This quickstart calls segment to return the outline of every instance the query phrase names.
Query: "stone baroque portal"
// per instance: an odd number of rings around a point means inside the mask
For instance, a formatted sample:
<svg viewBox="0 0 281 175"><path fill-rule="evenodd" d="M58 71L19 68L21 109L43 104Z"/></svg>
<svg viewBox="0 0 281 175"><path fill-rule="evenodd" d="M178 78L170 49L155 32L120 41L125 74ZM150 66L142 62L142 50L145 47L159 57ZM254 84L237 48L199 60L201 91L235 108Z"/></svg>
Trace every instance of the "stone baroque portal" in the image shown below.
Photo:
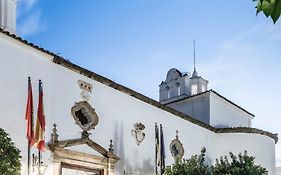
<svg viewBox="0 0 281 175"><path fill-rule="evenodd" d="M94 141L90 139L88 134L85 138L82 134L81 138L64 140L60 141L58 140L58 136L56 126L58 125L54 124L53 131L51 135L51 140L48 144L48 148L52 153L52 159L53 175L62 175L66 174L68 175L76 172L85 173L91 175L115 175L114 171L116 163L120 158L114 154L113 144L111 139L110 142L109 149L106 149ZM80 146L82 145L86 145L94 151L100 154L99 155L95 155L88 152L84 152L76 151L69 149L67 149L76 146Z"/></svg>
<svg viewBox="0 0 281 175"><path fill-rule="evenodd" d="M84 131L88 131L92 129L95 129L95 127L98 123L99 120L94 108L87 102L85 101L81 101L77 103L71 108L71 112L76 124Z"/></svg>

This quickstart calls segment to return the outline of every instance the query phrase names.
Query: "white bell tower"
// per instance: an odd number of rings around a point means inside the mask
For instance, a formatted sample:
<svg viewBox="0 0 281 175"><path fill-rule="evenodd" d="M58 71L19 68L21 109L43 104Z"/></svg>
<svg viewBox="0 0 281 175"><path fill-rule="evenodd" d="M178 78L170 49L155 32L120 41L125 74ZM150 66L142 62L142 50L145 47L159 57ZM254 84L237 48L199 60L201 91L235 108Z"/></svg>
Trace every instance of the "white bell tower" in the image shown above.
<svg viewBox="0 0 281 175"><path fill-rule="evenodd" d="M4 30L8 31L13 34L17 33L16 32L16 10L17 0L0 0L0 27Z"/></svg>

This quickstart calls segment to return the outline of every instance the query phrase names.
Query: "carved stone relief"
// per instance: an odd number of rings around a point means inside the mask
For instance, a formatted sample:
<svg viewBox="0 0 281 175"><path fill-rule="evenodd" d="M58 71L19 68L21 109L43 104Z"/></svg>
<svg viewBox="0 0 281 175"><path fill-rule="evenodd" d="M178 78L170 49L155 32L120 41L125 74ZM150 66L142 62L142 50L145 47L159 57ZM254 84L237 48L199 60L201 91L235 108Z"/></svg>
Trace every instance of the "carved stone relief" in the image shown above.
<svg viewBox="0 0 281 175"><path fill-rule="evenodd" d="M80 94L81 98L85 101L89 101L90 97L90 93L92 92L92 84L86 82L82 80L78 80L78 85L82 91Z"/></svg>
<svg viewBox="0 0 281 175"><path fill-rule="evenodd" d="M88 131L95 128L98 123L99 119L95 111L95 110L88 102L84 101L81 101L77 103L71 108L71 112L76 124L84 131Z"/></svg>
<svg viewBox="0 0 281 175"><path fill-rule="evenodd" d="M133 128L131 132L133 137L134 137L137 144L137 145L141 145L139 144L144 140L145 136L145 134L143 130L145 129L145 126L141 123L138 123L134 124L134 130Z"/></svg>
<svg viewBox="0 0 281 175"><path fill-rule="evenodd" d="M173 140L172 141L169 147L170 149L170 151L175 160L181 160L184 154L184 149L182 144L178 138L178 131L176 131L176 138Z"/></svg>

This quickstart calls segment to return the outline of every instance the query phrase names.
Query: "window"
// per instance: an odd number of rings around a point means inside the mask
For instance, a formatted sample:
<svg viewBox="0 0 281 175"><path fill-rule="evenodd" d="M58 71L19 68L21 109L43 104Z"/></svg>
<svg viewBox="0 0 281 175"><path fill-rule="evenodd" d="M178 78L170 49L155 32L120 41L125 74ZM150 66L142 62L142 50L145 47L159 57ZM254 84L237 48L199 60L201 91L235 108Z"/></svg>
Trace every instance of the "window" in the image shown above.
<svg viewBox="0 0 281 175"><path fill-rule="evenodd" d="M202 92L205 92L206 90L205 86L203 84L202 88Z"/></svg>
<svg viewBox="0 0 281 175"><path fill-rule="evenodd" d="M167 99L171 98L170 97L170 89L167 85L166 89L167 93Z"/></svg>
<svg viewBox="0 0 281 175"><path fill-rule="evenodd" d="M181 95L181 91L180 84L178 83L176 84L177 88L177 95L180 96Z"/></svg>
<svg viewBox="0 0 281 175"><path fill-rule="evenodd" d="M170 96L170 89L168 89L167 99L168 98L169 100Z"/></svg>
<svg viewBox="0 0 281 175"><path fill-rule="evenodd" d="M195 84L191 86L191 95L193 95L197 94L197 84Z"/></svg>

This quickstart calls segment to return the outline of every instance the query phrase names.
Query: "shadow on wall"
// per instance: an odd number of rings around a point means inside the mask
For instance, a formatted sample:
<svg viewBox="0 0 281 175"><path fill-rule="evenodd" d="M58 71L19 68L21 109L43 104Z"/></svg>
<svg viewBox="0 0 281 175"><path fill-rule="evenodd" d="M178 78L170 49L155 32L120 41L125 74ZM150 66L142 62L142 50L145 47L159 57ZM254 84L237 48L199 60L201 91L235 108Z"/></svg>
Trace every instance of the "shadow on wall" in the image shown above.
<svg viewBox="0 0 281 175"><path fill-rule="evenodd" d="M114 136L114 146L116 155L120 157L120 159L117 163L116 168L116 172L114 172L118 175L153 175L154 173L154 164L152 160L148 159L141 161L137 160L139 159L138 151L134 149L134 153L133 162L129 161L125 156L124 141L124 126L116 121L115 123Z"/></svg>
<svg viewBox="0 0 281 175"><path fill-rule="evenodd" d="M126 161L125 168L126 166L126 168L121 175L153 175L155 174L154 169L153 163L152 163L151 159L147 159L143 161L141 165L141 163L139 163L133 167L132 166L129 162L130 161Z"/></svg>
<svg viewBox="0 0 281 175"><path fill-rule="evenodd" d="M114 138L113 142L115 151L115 153L120 159L117 163L115 170L117 175L121 175L124 169L124 162L125 164L124 157L125 159L124 147L123 124L121 126L116 120L115 124L114 133Z"/></svg>
<svg viewBox="0 0 281 175"><path fill-rule="evenodd" d="M281 175L281 167L276 167L276 175Z"/></svg>

